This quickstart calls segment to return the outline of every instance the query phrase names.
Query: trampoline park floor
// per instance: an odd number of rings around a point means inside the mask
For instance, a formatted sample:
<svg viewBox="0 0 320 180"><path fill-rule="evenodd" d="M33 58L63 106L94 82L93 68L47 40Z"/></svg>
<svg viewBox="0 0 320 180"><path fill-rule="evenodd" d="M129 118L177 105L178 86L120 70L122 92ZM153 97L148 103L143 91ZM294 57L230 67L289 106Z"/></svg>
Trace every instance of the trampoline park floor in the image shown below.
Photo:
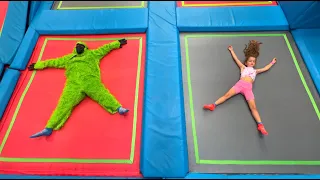
<svg viewBox="0 0 320 180"><path fill-rule="evenodd" d="M6 15L9 3L9 1L0 1L0 35L1 37L3 27L5 22Z"/></svg>
<svg viewBox="0 0 320 180"><path fill-rule="evenodd" d="M88 98L84 99L73 111L69 119L61 130L54 132L51 136L35 139L28 138L34 133L44 128L46 123L56 106L63 89L65 80L64 70L51 68L35 71L23 71L1 122L0 141L0 173L6 174L61 175L92 176L121 176L140 177L140 146L142 107L144 83L145 47L145 34L123 34L119 35L62 36L40 36L32 55L29 64L39 61L63 56L72 52L77 41L83 41L92 49L121 38L127 38L128 44L120 49L112 51L101 60L101 74L103 83L120 102L124 106L131 110L127 116L122 116L118 114L111 115L95 102Z"/></svg>
<svg viewBox="0 0 320 180"><path fill-rule="evenodd" d="M100 9L119 8L145 8L147 7L147 3L144 1L55 1L52 7L52 9L57 10L66 10L93 9Z"/></svg>
<svg viewBox="0 0 320 180"><path fill-rule="evenodd" d="M275 173L279 174L286 173L320 174L320 142L315 138L320 136L319 108L319 96L290 33L286 32L258 32L246 33L182 33L180 37L183 74L183 83L187 128L187 132L190 172L213 173L239 173L243 174L258 173ZM258 75L253 87L258 110L269 135L264 137L258 133L256 124L242 94L233 97L217 107L214 112L203 110L203 104L213 103L224 94L239 80L240 71L227 48L231 44L240 60L244 58L243 50L248 42L254 39L262 42L256 68L263 67L271 62L272 58L276 57L278 61L269 71Z"/></svg>
<svg viewBox="0 0 320 180"><path fill-rule="evenodd" d="M178 8L179 7L205 7L230 6L268 6L277 5L277 2L275 1L177 1Z"/></svg>

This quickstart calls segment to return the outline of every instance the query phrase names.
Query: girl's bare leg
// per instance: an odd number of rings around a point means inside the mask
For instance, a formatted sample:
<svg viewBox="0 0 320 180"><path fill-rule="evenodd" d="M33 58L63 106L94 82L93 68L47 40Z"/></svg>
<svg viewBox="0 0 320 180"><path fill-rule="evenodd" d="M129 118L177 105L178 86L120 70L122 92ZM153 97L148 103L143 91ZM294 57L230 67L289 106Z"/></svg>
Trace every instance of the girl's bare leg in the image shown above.
<svg viewBox="0 0 320 180"><path fill-rule="evenodd" d="M227 100L234 96L235 94L236 96L236 92L234 88L231 88L230 90L218 99L215 103L215 105L218 105L223 103Z"/></svg>
<svg viewBox="0 0 320 180"><path fill-rule="evenodd" d="M264 125L262 123L261 118L257 109L256 104L254 99L250 100L247 101L251 112L254 118L258 125L258 130L262 132L260 133L267 135L268 133L264 127Z"/></svg>
<svg viewBox="0 0 320 180"><path fill-rule="evenodd" d="M224 102L232 97L237 94L234 88L231 88L229 91L222 96L216 101L215 102L214 104L210 104L204 105L204 109L210 110L213 111L217 105L224 103Z"/></svg>

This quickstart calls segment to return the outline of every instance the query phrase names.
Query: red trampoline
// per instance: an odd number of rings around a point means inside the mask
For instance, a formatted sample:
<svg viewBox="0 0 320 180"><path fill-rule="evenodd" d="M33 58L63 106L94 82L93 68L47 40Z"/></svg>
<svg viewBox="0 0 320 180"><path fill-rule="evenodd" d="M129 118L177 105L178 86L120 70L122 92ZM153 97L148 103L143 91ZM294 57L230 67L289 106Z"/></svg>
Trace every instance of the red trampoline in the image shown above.
<svg viewBox="0 0 320 180"><path fill-rule="evenodd" d="M9 1L0 1L0 36L1 34L5 20L6 15L9 3Z"/></svg>
<svg viewBox="0 0 320 180"><path fill-rule="evenodd" d="M204 7L221 6L264 6L277 5L277 2L275 1L177 1L178 8L179 7Z"/></svg>
<svg viewBox="0 0 320 180"><path fill-rule="evenodd" d="M144 84L145 48L145 34L123 34L121 35L62 36L40 36L30 60L29 64L41 60L59 57L71 53L77 41L83 41L91 48L96 48L106 43L123 38L128 39L128 44L122 48L111 52L102 60L100 65L101 69L102 81L110 91L120 102L124 106L131 110L127 116L122 116L118 114L110 115L100 105L88 98L81 102L74 110L71 116L63 128L55 132L48 138L43 137L36 139L28 138L34 133L44 128L46 123L57 104L65 82L64 69L46 69L42 71L23 71L1 122L0 141L0 173L7 174L67 175L96 176L140 176L140 144L143 94Z"/></svg>

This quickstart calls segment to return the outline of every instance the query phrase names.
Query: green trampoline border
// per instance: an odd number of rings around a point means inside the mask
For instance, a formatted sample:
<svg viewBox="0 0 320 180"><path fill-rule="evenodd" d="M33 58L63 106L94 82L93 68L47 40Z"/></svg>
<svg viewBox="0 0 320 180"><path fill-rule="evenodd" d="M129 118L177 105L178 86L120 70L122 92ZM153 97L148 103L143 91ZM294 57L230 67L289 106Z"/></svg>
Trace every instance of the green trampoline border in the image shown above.
<svg viewBox="0 0 320 180"><path fill-rule="evenodd" d="M138 6L97 6L81 7L61 7L63 2L64 1L59 1L59 2L58 6L56 10L79 10L96 9L113 9L130 8L145 8L145 1L141 1L141 4Z"/></svg>
<svg viewBox="0 0 320 180"><path fill-rule="evenodd" d="M133 122L131 144L130 159L91 159L69 158L15 158L5 157L1 156L3 150L6 142L12 129L20 108L24 98L28 90L29 89L37 71L33 71L31 76L19 100L10 123L2 141L0 146L0 162L36 162L40 163L45 162L50 162L55 163L53 162L80 163L94 163L117 164L133 164L134 158L136 138L137 123L137 119L138 109L140 84L141 72L142 51L143 41L143 37L124 37L128 40L139 40L139 47L137 71L135 91L135 95L133 117ZM100 41L113 40L117 40L120 38L45 38L44 42L41 48L40 54L39 54L37 62L41 60L42 57L45 50L46 45L49 40L62 40L67 41L65 40L80 41Z"/></svg>
<svg viewBox="0 0 320 180"><path fill-rule="evenodd" d="M0 28L0 36L1 38L3 28L6 21L6 17L8 12L9 4L8 5L7 11L4 17L4 20Z"/></svg>
<svg viewBox="0 0 320 180"><path fill-rule="evenodd" d="M0 38L2 35L2 31L5 23L5 19L0 29Z"/></svg>
<svg viewBox="0 0 320 180"><path fill-rule="evenodd" d="M193 38L216 37L244 37L248 36L257 37L283 37L285 41L294 63L299 76L312 104L318 118L320 121L320 112L307 84L300 68L293 50L289 41L285 33L267 34L260 33L250 34L246 34L242 33L238 34L233 34L201 34L185 35L184 40L185 45L186 63L187 79L190 109L190 113L192 124L192 129L194 148L194 153L197 164L201 164L224 165L320 165L320 161L299 161L291 160L287 161L287 160L283 161L279 160L212 160L200 159L198 148L198 139L196 131L195 114L194 116L193 99L191 77L190 62L189 51L188 38Z"/></svg>

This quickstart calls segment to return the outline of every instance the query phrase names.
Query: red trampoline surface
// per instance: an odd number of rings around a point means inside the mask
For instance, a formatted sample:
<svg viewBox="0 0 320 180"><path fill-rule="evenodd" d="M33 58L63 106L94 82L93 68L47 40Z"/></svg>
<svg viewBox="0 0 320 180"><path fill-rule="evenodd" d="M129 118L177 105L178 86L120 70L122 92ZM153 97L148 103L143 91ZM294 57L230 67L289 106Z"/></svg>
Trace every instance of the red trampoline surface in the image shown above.
<svg viewBox="0 0 320 180"><path fill-rule="evenodd" d="M179 7L203 7L220 6L266 6L277 5L277 2L275 1L177 1L178 8Z"/></svg>
<svg viewBox="0 0 320 180"><path fill-rule="evenodd" d="M1 34L5 20L6 15L9 3L9 1L0 1L0 36Z"/></svg>
<svg viewBox="0 0 320 180"><path fill-rule="evenodd" d="M48 119L55 108L64 86L65 78L64 69L47 69L35 71L24 71L21 75L14 93L9 103L2 121L0 135L1 142L0 151L0 172L10 174L70 175L119 176L140 176L139 164L140 160L140 145L141 127L145 56L145 34L116 35L80 36L43 36L39 38L29 63L63 56L72 52L76 42L80 40L86 43L92 49L125 37L129 43L122 48L113 51L103 58L100 63L102 80L105 85L124 107L130 109L128 116L122 116L118 114L111 115L98 104L87 97L76 107L64 127L47 138L43 137L36 139L28 138L34 133L44 128Z"/></svg>

